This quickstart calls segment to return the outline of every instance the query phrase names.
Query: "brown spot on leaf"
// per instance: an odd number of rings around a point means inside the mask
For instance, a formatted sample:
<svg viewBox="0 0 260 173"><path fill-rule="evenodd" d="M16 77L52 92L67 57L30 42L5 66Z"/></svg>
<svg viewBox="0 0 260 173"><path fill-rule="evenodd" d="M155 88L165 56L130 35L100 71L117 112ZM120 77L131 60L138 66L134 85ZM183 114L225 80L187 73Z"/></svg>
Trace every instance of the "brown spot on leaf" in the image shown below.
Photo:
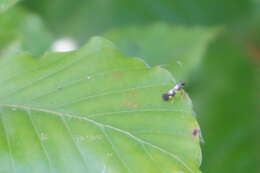
<svg viewBox="0 0 260 173"><path fill-rule="evenodd" d="M139 104L135 103L132 102L126 99L127 100L123 100L122 105L125 106L133 108L135 108L139 107Z"/></svg>
<svg viewBox="0 0 260 173"><path fill-rule="evenodd" d="M248 43L246 46L247 50L249 54L249 56L251 59L252 60L259 65L260 63L260 46L254 43Z"/></svg>
<svg viewBox="0 0 260 173"><path fill-rule="evenodd" d="M137 96L140 91L136 90L132 90L127 93L129 93L129 97L133 97Z"/></svg>
<svg viewBox="0 0 260 173"><path fill-rule="evenodd" d="M119 72L115 72L117 73L113 73L112 76L114 78L122 78L123 74Z"/></svg>

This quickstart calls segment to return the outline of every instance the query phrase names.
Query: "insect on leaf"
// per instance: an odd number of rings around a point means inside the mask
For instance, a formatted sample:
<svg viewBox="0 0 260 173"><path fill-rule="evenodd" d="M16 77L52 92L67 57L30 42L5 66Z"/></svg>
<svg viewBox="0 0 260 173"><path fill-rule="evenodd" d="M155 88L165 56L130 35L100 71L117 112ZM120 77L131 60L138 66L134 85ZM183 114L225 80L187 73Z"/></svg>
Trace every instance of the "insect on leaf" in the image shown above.
<svg viewBox="0 0 260 173"><path fill-rule="evenodd" d="M66 53L50 53L41 58L35 58L25 53L6 58L0 58L0 172L9 172L66 173L76 172L81 173L94 173L98 172L115 173L129 172L134 173L146 172L153 173L165 172L200 173L199 167L201 162L201 153L199 141L199 135L194 135L193 131L199 129L197 122L193 114L191 102L183 90L177 93L172 101L166 102L161 98L162 93L175 85L171 75L167 70L157 67L150 68L137 58L125 58L115 47L111 42L95 36L92 40L78 51Z"/></svg>

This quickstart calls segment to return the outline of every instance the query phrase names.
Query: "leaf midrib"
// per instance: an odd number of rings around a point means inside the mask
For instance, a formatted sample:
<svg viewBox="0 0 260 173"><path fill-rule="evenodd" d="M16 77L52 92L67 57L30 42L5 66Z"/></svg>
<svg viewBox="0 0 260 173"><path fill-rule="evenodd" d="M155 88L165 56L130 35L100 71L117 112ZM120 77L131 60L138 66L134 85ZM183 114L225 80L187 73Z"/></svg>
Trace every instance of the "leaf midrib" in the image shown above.
<svg viewBox="0 0 260 173"><path fill-rule="evenodd" d="M102 129L108 128L121 133L130 137L141 144L149 146L169 156L180 163L182 165L190 172L193 173L195 173L184 161L175 154L164 149L160 147L142 139L136 136L129 132L119 128L109 125L101 123L89 118L67 113L57 112L59 111L50 110L43 108L37 108L28 106L12 104L0 104L0 107L4 107L14 109L19 109L27 111L34 111L48 113L62 118L66 117L67 118L72 118L89 122L93 124Z"/></svg>

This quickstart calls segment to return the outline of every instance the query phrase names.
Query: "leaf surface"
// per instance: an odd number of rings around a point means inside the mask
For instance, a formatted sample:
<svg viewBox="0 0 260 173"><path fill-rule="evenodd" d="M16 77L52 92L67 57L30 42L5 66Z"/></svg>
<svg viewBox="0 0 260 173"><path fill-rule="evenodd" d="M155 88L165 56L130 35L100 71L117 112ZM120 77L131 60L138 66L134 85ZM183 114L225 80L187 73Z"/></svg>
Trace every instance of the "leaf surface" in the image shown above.
<svg viewBox="0 0 260 173"><path fill-rule="evenodd" d="M203 135L205 143L202 148L204 157L202 169L203 172L217 173L228 172L244 173L245 172L259 172L259 147L260 143L259 132L260 131L259 124L260 120L259 113L259 89L260 85L259 76L259 66L254 64L255 60L246 50L236 39L230 38L231 32L226 32L211 45L205 59L199 72L193 76L192 88L187 88L190 92L195 107L198 114L200 124L204 132Z"/></svg>
<svg viewBox="0 0 260 173"><path fill-rule="evenodd" d="M120 54L111 42L95 36L91 41L78 51L67 53L50 53L41 58L34 58L25 53L10 57L0 59L0 130L0 172L31 172L44 173L49 172L54 173L58 172L69 173L73 172L82 173L88 172L93 173L97 172L116 173L127 172L134 173L145 172L150 173L167 172L200 173L199 168L201 161L201 153L199 141L199 127L193 114L191 101L184 91L179 91L172 101L167 102L162 100L161 95L168 90L175 84L171 75L167 70L159 67L149 68L138 58L126 58Z"/></svg>

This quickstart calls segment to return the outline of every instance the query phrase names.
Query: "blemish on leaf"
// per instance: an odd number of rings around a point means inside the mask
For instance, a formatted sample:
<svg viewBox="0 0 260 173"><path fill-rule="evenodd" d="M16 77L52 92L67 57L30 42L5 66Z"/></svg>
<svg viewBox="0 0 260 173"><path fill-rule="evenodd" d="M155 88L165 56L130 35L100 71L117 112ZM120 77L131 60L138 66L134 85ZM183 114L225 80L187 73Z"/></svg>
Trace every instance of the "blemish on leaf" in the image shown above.
<svg viewBox="0 0 260 173"><path fill-rule="evenodd" d="M139 104L135 103L132 102L128 100L124 100L122 103L123 106L132 107L130 108L135 108L139 107Z"/></svg>
<svg viewBox="0 0 260 173"><path fill-rule="evenodd" d="M195 137L199 135L200 133L200 129L196 129L198 128L194 129L192 132L192 135Z"/></svg>
<svg viewBox="0 0 260 173"><path fill-rule="evenodd" d="M117 72L111 75L113 76L111 77L116 78L122 78L123 74L119 72Z"/></svg>
<svg viewBox="0 0 260 173"><path fill-rule="evenodd" d="M260 50L259 45L256 45L258 44L251 42L253 43L249 43L246 45L249 55L250 55L249 58L250 58L255 62L259 64L260 64Z"/></svg>
<svg viewBox="0 0 260 173"><path fill-rule="evenodd" d="M140 91L136 90L132 90L130 91L129 92L129 97L133 97L137 96Z"/></svg>

